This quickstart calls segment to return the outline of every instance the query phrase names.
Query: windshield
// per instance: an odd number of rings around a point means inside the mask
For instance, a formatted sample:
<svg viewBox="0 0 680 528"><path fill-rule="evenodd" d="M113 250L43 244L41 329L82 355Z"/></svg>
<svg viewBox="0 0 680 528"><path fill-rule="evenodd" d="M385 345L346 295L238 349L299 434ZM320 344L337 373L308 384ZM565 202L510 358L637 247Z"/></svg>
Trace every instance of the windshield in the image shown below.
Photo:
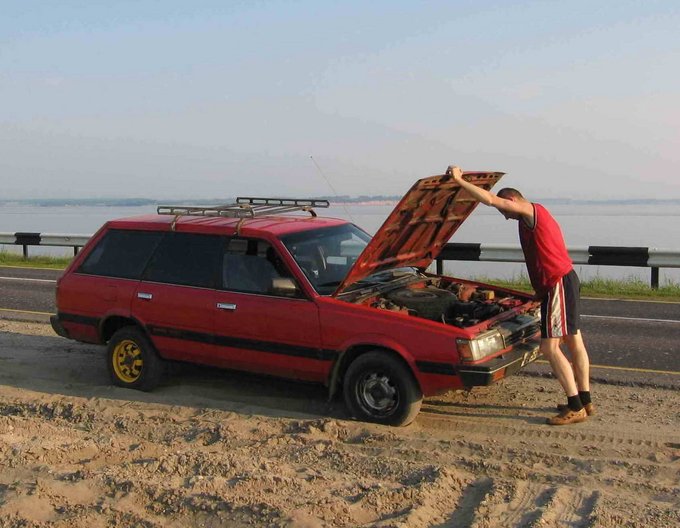
<svg viewBox="0 0 680 528"><path fill-rule="evenodd" d="M370 235L353 224L345 224L340 226L336 226L298 233L282 237L282 241L317 292L322 295L330 295L335 291L347 274L371 239ZM368 283L375 283L386 282L398 276L418 273L412 268L403 267L376 273L360 281L350 289L364 286Z"/></svg>
<svg viewBox="0 0 680 528"><path fill-rule="evenodd" d="M346 275L371 238L367 233L352 224L336 226L298 233L282 237L282 241L317 292L322 295L329 295L333 293Z"/></svg>

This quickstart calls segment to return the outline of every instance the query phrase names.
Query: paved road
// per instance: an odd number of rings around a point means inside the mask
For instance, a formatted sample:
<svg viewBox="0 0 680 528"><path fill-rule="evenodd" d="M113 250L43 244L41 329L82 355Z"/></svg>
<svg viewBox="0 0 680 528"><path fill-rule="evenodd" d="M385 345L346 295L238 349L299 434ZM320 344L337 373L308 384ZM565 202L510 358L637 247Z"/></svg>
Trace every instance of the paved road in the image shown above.
<svg viewBox="0 0 680 528"><path fill-rule="evenodd" d="M593 364L622 368L672 372L680 372L680 303L585 299L582 304L583 332L591 359ZM55 281L61 272L52 270L0 267L0 315L16 311L53 313L55 309Z"/></svg>
<svg viewBox="0 0 680 528"><path fill-rule="evenodd" d="M7 310L16 310L55 313L55 283L61 271L42 269L37 269L6 267L0 266L0 309Z"/></svg>
<svg viewBox="0 0 680 528"><path fill-rule="evenodd" d="M584 299L582 305L582 318L583 334L593 363L598 364L680 372L680 303L635 301Z"/></svg>

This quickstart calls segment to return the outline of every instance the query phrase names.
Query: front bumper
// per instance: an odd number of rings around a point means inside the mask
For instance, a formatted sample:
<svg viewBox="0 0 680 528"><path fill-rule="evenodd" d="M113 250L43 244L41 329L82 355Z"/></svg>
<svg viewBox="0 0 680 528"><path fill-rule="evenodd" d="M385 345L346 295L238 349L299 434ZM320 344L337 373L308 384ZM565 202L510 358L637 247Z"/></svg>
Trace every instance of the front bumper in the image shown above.
<svg viewBox="0 0 680 528"><path fill-rule="evenodd" d="M59 319L58 315L50 315L50 321L51 325L56 334L62 337L69 338L70 340L70 336L67 330L63 326Z"/></svg>
<svg viewBox="0 0 680 528"><path fill-rule="evenodd" d="M491 385L499 380L515 373L528 364L536 360L539 356L539 351L540 339L534 339L524 343L516 345L511 351L479 365L463 365L458 368L458 373L464 386L467 387Z"/></svg>

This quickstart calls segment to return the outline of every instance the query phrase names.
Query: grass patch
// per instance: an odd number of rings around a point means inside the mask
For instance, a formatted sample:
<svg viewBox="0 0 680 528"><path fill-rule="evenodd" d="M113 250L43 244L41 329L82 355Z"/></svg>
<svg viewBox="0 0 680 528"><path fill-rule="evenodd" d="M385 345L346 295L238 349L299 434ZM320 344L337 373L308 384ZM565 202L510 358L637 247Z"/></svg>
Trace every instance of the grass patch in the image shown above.
<svg viewBox="0 0 680 528"><path fill-rule="evenodd" d="M618 298L652 300L680 301L680 284L668 281L655 290L650 287L649 283L635 277L630 277L626 279L608 279L600 277L581 281L581 294L585 297ZM15 266L41 268L64 269L70 264L73 257L30 256L25 260L21 254L0 249L0 266ZM476 277L472 280L496 285L521 291L533 292L528 276L522 275L508 279L500 279L482 276Z"/></svg>
<svg viewBox="0 0 680 528"><path fill-rule="evenodd" d="M599 277L581 281L581 295L584 297L617 298L652 300L680 301L680 284L669 281L660 285L658 289L652 289L649 283L635 277L630 277L626 279L610 279ZM527 276L522 275L508 280L485 277L476 277L475 280L526 292L532 292L533 289Z"/></svg>
<svg viewBox="0 0 680 528"><path fill-rule="evenodd" d="M658 289L652 289L649 283L637 278L631 278L624 280L619 280L607 279L600 277L595 278L582 283L582 295L587 296L599 297L603 296L612 297L619 297L637 299L647 299L651 298L665 300L680 301L680 284L668 281L664 284L660 284Z"/></svg>
<svg viewBox="0 0 680 528"><path fill-rule="evenodd" d="M38 268L63 269L69 265L73 257L32 256L27 257L29 258L24 258L22 254L0 250L0 266L14 266Z"/></svg>

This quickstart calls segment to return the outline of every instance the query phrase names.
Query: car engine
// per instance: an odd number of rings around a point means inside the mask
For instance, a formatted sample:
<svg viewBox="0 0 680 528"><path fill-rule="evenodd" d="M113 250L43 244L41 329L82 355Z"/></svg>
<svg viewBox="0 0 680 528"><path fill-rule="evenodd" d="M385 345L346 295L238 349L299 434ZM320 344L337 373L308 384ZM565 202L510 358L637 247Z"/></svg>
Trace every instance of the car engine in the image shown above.
<svg viewBox="0 0 680 528"><path fill-rule="evenodd" d="M525 302L504 292L488 288L482 289L472 284L464 282L453 282L447 285L430 283L414 287L402 288L388 292L381 296L372 298L368 304L375 308L406 313L410 315L444 323L459 327L473 326Z"/></svg>

